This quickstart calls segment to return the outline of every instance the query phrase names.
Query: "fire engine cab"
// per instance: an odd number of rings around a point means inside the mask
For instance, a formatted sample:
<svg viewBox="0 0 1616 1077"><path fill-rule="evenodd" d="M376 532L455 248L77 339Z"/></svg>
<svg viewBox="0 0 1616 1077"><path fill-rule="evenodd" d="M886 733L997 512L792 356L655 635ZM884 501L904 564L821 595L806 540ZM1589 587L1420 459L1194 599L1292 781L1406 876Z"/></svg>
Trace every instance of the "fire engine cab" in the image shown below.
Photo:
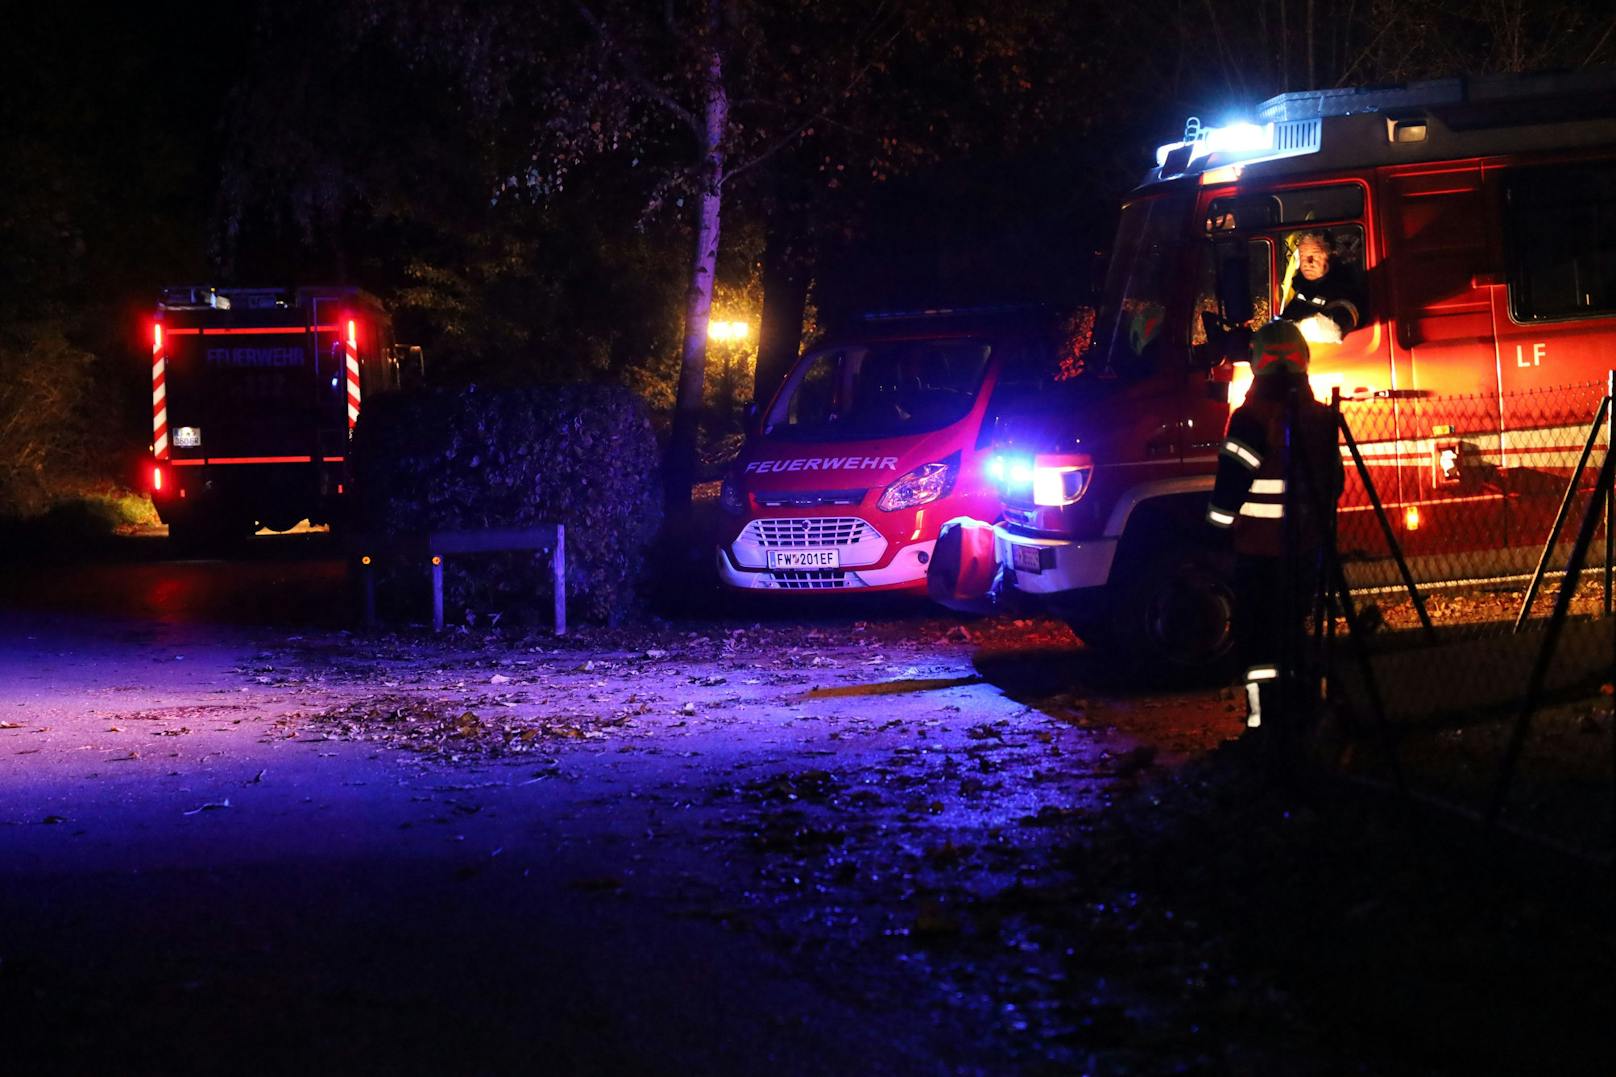
<svg viewBox="0 0 1616 1077"><path fill-rule="evenodd" d="M307 287L294 289L183 287L163 290L151 331L152 427L150 492L175 544L192 547L246 536L261 527L286 531L305 519L315 525L338 520L349 440L366 396L399 385L399 362L390 338L390 323L378 299L352 287Z"/></svg>
<svg viewBox="0 0 1616 1077"><path fill-rule="evenodd" d="M1465 540L1504 550L1541 543L1544 531L1511 492L1510 469L1527 466L1515 437L1522 425L1565 427L1569 466L1592 412L1556 416L1513 410L1536 390L1597 384L1596 401L1616 360L1616 71L1448 79L1397 86L1288 93L1264 101L1248 122L1211 127L1192 120L1182 138L1159 148L1154 166L1124 203L1093 341L1079 374L1000 434L1001 522L949 528L940 544L931 592L950 604L979 606L984 598L1031 601L1066 615L1081 636L1158 675L1211 667L1230 652L1232 591L1202 522L1229 411L1251 380L1245 354L1251 330L1277 315L1299 321L1310 340L1315 393L1384 404L1396 433L1370 453L1377 487L1409 530L1401 540L1414 561ZM1433 463L1432 445L1453 423L1409 403L1426 398L1479 400L1492 419L1487 434ZM1463 482L1460 466L1488 468L1487 484Z"/></svg>

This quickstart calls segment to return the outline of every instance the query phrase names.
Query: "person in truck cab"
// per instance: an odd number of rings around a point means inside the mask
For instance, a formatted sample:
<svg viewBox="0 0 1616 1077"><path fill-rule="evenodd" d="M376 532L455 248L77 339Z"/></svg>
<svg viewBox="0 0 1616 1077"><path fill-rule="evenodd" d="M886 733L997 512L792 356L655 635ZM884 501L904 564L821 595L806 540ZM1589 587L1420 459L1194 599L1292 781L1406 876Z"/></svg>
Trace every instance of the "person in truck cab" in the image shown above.
<svg viewBox="0 0 1616 1077"><path fill-rule="evenodd" d="M1281 318L1300 325L1305 339L1317 343L1339 343L1346 334L1364 324L1366 304L1361 279L1354 267L1344 265L1333 256L1329 238L1322 232L1306 232L1297 239L1294 255L1295 269L1289 283L1293 294L1282 310Z"/></svg>
<svg viewBox="0 0 1616 1077"><path fill-rule="evenodd" d="M1299 672L1304 621L1320 577L1321 557L1330 532L1327 513L1341 493L1344 479L1333 412L1314 398L1308 381L1309 347L1296 323L1277 319L1255 332L1252 343L1253 384L1243 404L1231 415L1206 519L1215 529L1234 532L1237 638L1246 653L1247 726L1256 730L1277 701L1282 671ZM1301 682L1285 686L1294 701L1309 699Z"/></svg>

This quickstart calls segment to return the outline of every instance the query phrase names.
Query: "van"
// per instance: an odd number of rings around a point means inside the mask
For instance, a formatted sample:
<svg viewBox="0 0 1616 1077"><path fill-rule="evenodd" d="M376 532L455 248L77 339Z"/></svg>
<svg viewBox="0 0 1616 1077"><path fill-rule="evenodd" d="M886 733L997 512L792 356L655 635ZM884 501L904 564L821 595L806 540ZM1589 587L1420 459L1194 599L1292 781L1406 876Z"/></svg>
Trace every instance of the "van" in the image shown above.
<svg viewBox="0 0 1616 1077"><path fill-rule="evenodd" d="M1059 313L1022 306L867 314L844 332L829 336L798 359L771 400L754 414L745 444L721 486L722 530L716 555L719 577L726 587L748 591L924 591L938 531L944 521L961 516L995 518L1000 496L985 469L996 418L1047 381L1058 364L1063 320Z"/></svg>

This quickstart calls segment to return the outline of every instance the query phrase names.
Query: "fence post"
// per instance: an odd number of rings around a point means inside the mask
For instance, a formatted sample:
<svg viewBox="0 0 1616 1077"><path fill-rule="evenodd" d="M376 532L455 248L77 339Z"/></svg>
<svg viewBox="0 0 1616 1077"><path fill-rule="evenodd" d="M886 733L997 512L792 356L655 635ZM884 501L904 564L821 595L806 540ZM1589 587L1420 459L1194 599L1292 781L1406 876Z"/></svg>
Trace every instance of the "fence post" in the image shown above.
<svg viewBox="0 0 1616 1077"><path fill-rule="evenodd" d="M554 591L554 614L555 634L560 637L567 633L566 612L565 553L565 526L559 523L556 526L555 542L552 558L552 564Z"/></svg>
<svg viewBox="0 0 1616 1077"><path fill-rule="evenodd" d="M1544 639L1533 667L1519 714L1506 747L1505 756L1486 817L1488 830L1494 826L1502 810L1527 733L1530 721L1537 708L1564 624L1569 614L1572 599L1582 573L1595 530L1599 522L1601 499L1610 493L1616 470L1616 454L1607 449L1592 496L1589 501L1545 632Z"/></svg>
<svg viewBox="0 0 1616 1077"><path fill-rule="evenodd" d="M1333 585L1326 579L1324 558L1318 566L1319 579L1314 598L1315 633L1313 656L1324 678L1320 683L1321 703L1329 696L1328 681L1329 659L1335 636L1335 619L1331 612L1329 593ZM1339 495L1336 502L1330 506L1325 529L1325 548L1328 556L1334 556L1338 541ZM1341 425L1341 394L1339 385L1331 389L1331 407L1337 431Z"/></svg>
<svg viewBox="0 0 1616 1077"><path fill-rule="evenodd" d="M1518 633L1527 619L1545 575L1556 543L1570 511L1580 479L1595 445L1601 425L1611 411L1612 397L1606 396L1601 402L1584 444L1579 460L1568 481L1567 488L1516 619L1513 632ZM1589 517L1599 509L1598 493L1596 488L1595 500L1589 502Z"/></svg>
<svg viewBox="0 0 1616 1077"><path fill-rule="evenodd" d="M1331 521L1330 540L1324 551L1320 571L1327 615L1333 606L1337 606L1346 625L1354 656L1363 677L1363 686L1373 713L1375 728L1399 793L1407 803L1408 792L1392 735L1383 696L1380 691L1368 650L1363 624L1358 615L1340 557L1334 529L1336 505L1323 506L1321 490L1310 486L1316 512ZM1354 735L1359 734L1358 723L1343 712L1342 717ZM1330 640L1334 638L1334 617L1331 613ZM1304 448L1303 467L1313 467L1306 461ZM1339 429L1347 432L1344 422Z"/></svg>
<svg viewBox="0 0 1616 1077"><path fill-rule="evenodd" d="M375 583L375 574L372 555L362 555L360 560L363 594L363 622L366 629L374 629L376 622Z"/></svg>
<svg viewBox="0 0 1616 1077"><path fill-rule="evenodd" d="M431 567L432 601L433 609L433 628L435 632L440 632L444 629L443 588L443 568L441 555L429 552Z"/></svg>
<svg viewBox="0 0 1616 1077"><path fill-rule="evenodd" d="M1616 526L1616 491L1607 491L1605 502L1606 511L1605 526L1605 552L1603 576L1603 592L1604 614L1607 618L1612 615L1613 551L1613 530ZM1616 443L1616 408L1607 408L1607 453ZM1616 400L1616 368L1607 374L1607 400Z"/></svg>

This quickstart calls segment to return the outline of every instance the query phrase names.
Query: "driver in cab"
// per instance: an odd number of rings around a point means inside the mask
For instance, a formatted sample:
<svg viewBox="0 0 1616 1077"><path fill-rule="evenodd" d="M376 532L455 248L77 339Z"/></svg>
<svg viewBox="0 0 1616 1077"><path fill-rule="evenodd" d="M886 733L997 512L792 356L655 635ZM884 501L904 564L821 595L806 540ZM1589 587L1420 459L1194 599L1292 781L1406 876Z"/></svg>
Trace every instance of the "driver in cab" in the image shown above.
<svg viewBox="0 0 1616 1077"><path fill-rule="evenodd" d="M1293 270L1287 282L1292 295L1280 314L1282 319L1295 323L1309 343L1340 343L1346 334L1364 324L1366 303L1360 278L1353 268L1342 265L1334 257L1328 237L1322 232L1306 232L1297 239L1293 257Z"/></svg>

